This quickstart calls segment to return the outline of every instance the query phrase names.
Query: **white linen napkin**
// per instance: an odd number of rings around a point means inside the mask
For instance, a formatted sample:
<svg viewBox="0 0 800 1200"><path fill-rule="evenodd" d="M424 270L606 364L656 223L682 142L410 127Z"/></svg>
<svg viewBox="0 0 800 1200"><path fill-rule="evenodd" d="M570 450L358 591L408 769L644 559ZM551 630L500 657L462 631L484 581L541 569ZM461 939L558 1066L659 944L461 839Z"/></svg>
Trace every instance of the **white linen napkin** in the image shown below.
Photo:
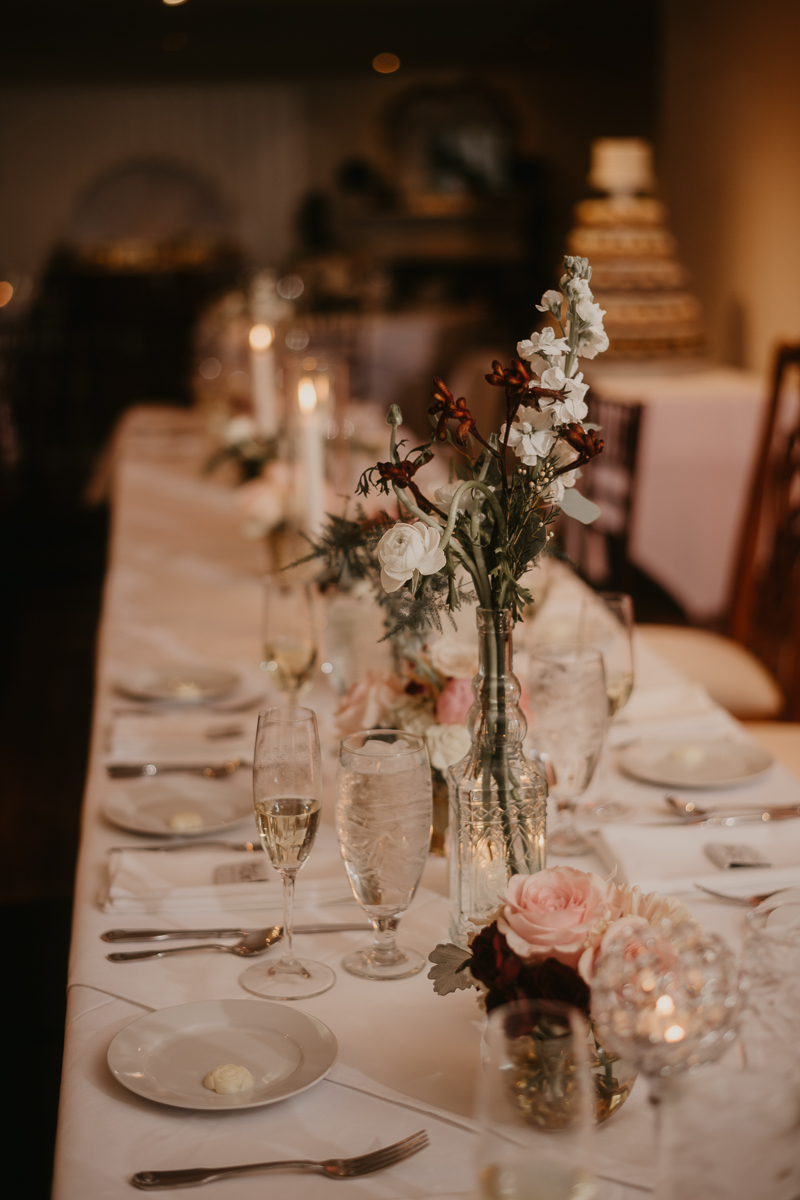
<svg viewBox="0 0 800 1200"><path fill-rule="evenodd" d="M282 905L282 886L276 872L270 870L271 879L266 882L246 882L214 883L214 874L222 866L238 867L249 862L259 867L267 861L259 851L257 856L218 848L202 849L198 847L169 853L143 852L132 850L112 851L109 856L107 881L99 896L99 905L105 912L189 912L201 909L205 912L259 909L273 909L279 915ZM355 902L340 862L335 877L307 882L302 875L298 878L295 903L297 908Z"/></svg>
<svg viewBox="0 0 800 1200"><path fill-rule="evenodd" d="M176 712L160 710L157 715L119 715L111 726L105 758L107 763L217 763L233 758L252 761L258 714L252 712L223 714L197 710Z"/></svg>
<svg viewBox="0 0 800 1200"><path fill-rule="evenodd" d="M696 892L694 882L730 894L747 895L780 887L800 885L800 820L789 820L775 823L738 825L734 827L707 826L661 827L608 824L592 835L598 855L609 870L617 867L616 881L637 884L645 890L676 894ZM744 844L759 851L772 866L761 868L715 869L704 852L704 846L711 843Z"/></svg>

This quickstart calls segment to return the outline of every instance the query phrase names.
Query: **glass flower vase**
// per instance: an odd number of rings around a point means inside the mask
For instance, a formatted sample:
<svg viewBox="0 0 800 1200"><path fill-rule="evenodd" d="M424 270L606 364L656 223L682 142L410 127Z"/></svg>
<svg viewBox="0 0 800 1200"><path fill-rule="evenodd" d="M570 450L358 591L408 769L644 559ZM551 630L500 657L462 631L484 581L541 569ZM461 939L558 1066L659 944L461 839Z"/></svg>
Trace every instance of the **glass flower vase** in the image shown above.
<svg viewBox="0 0 800 1200"><path fill-rule="evenodd" d="M473 685L475 700L466 721L473 742L470 752L448 770L450 885L451 909L450 935L453 942L466 947L469 934L497 907L500 896L512 874L537 872L546 866L546 812L547 782L537 765L522 753L527 724L519 706L520 684L512 672L512 641L513 619L510 610L481 609L477 610L480 663Z"/></svg>

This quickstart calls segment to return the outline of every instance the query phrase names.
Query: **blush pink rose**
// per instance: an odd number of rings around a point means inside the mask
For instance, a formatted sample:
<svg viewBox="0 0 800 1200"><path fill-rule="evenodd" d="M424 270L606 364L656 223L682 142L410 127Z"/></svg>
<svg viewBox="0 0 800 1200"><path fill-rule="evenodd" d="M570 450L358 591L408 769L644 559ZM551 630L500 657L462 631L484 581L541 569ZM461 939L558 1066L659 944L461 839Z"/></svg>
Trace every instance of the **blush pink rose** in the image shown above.
<svg viewBox="0 0 800 1200"><path fill-rule="evenodd" d="M474 701L474 696L471 681L461 678L449 678L437 701L436 710L437 723L455 725L464 723L468 712Z"/></svg>
<svg viewBox="0 0 800 1200"><path fill-rule="evenodd" d="M353 733L382 726L389 720L395 705L404 693L403 684L390 670L370 671L348 689L341 699L334 715L335 728L341 738Z"/></svg>
<svg viewBox="0 0 800 1200"><path fill-rule="evenodd" d="M612 908L613 903L609 887L599 876L566 866L558 866L543 870L533 875L516 875L511 878L502 901L502 914L498 919L498 928L505 936L509 946L518 956L526 960L553 957L575 969L588 943L592 931L597 925L618 915Z"/></svg>

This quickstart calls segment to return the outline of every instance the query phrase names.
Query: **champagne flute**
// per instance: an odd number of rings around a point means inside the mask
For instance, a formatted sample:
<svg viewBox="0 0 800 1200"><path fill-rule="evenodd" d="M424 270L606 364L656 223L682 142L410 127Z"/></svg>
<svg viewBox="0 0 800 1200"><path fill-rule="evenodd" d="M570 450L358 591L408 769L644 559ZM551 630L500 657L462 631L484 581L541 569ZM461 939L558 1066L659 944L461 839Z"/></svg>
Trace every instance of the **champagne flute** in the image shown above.
<svg viewBox="0 0 800 1200"><path fill-rule="evenodd" d="M477 1118L480 1128L477 1154L478 1193L482 1200L590 1200L596 1193L596 1182L589 1166L594 1115L594 1089L589 1070L590 1027L584 1013L562 1002L530 999L514 1002L492 1010L488 1019L485 1038L489 1055L479 1085Z"/></svg>
<svg viewBox="0 0 800 1200"><path fill-rule="evenodd" d="M633 601L629 594L615 592L598 592L596 601L586 614L585 640L602 653L605 671L610 726L627 703L632 691L634 679L632 638L634 623ZM631 815L629 806L603 795L608 788L608 748L605 747L597 772L597 799L585 806L586 813L600 820L617 820Z"/></svg>
<svg viewBox="0 0 800 1200"><path fill-rule="evenodd" d="M301 999L327 991L335 981L335 973L326 965L306 959L298 960L293 953L292 932L295 877L310 853L319 825L321 805L321 757L316 715L311 709L296 707L274 708L260 712L254 752L253 780L255 816L263 849L282 878L284 914L284 954L275 965L255 964L242 975L240 981L247 990L271 999Z"/></svg>
<svg viewBox="0 0 800 1200"><path fill-rule="evenodd" d="M598 650L578 643L560 643L550 646L541 646L531 655L529 673L529 693L534 716L532 738L535 749L546 757L553 774L550 791L557 805L560 820L548 838L548 849L556 854L569 856L591 853L592 847L576 827L574 819L577 798L583 794L591 780L602 749L608 709L607 692L603 660Z"/></svg>
<svg viewBox="0 0 800 1200"><path fill-rule="evenodd" d="M284 695L288 704L294 705L308 681L316 661L318 650L318 620L316 591L310 583L289 587L270 575L263 578L263 642L264 658L261 665Z"/></svg>
<svg viewBox="0 0 800 1200"><path fill-rule="evenodd" d="M336 819L339 845L355 898L366 912L375 930L374 944L347 955L342 964L348 972L369 979L397 979L416 974L427 966L427 960L415 950L397 946L395 937L399 916L412 901L428 856L432 819L432 783L426 744L422 737L402 731L377 729L355 733L340 742Z"/></svg>

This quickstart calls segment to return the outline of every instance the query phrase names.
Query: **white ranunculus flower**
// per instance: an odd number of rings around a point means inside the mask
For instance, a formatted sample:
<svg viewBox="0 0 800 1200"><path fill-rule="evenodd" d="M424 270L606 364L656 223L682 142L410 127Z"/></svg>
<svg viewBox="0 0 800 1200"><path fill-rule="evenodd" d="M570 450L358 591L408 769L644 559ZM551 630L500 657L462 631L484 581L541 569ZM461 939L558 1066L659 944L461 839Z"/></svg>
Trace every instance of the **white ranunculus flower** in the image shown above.
<svg viewBox="0 0 800 1200"><path fill-rule="evenodd" d="M537 310L543 312L549 312L559 317L564 297L561 292L556 290L550 289L543 294L542 299L542 303L536 305Z"/></svg>
<svg viewBox="0 0 800 1200"><path fill-rule="evenodd" d="M425 735L431 764L434 768L442 772L446 771L448 767L459 761L469 750L471 746L471 737L464 725L449 724L445 725L434 724L428 728Z"/></svg>
<svg viewBox="0 0 800 1200"><path fill-rule="evenodd" d="M247 538L254 539L265 536L285 519L284 499L279 489L267 479L259 478L243 485L237 492L237 505L243 518L242 533Z"/></svg>
<svg viewBox="0 0 800 1200"><path fill-rule="evenodd" d="M552 430L553 422L552 410L539 411L532 407L521 407L518 411L517 418L513 423L509 434L508 445L513 451L526 465L535 466L539 458L547 457L555 442L556 436ZM505 435L505 423L499 432L502 440Z"/></svg>
<svg viewBox="0 0 800 1200"><path fill-rule="evenodd" d="M405 696L393 707L392 714L393 727L421 736L426 736L428 729L437 721L430 700L423 696Z"/></svg>
<svg viewBox="0 0 800 1200"><path fill-rule="evenodd" d="M385 533L378 544L377 552L381 567L381 582L385 591L394 592L417 571L424 575L434 574L445 566L446 556L439 546L441 539L441 532L421 522L414 524L398 522Z"/></svg>
<svg viewBox="0 0 800 1200"><path fill-rule="evenodd" d="M473 641L465 641L445 633L431 648L431 661L435 670L446 678L472 679L479 669L479 656L477 643Z"/></svg>
<svg viewBox="0 0 800 1200"><path fill-rule="evenodd" d="M239 415L229 420L223 428L222 436L225 443L232 446L245 442L254 438L256 430L255 421L247 415Z"/></svg>
<svg viewBox="0 0 800 1200"><path fill-rule="evenodd" d="M457 480L437 488L434 494L434 498L439 507L449 513L450 508L454 494L464 481ZM458 503L458 510L472 513L481 506L482 496L477 489L469 489L460 496Z"/></svg>

